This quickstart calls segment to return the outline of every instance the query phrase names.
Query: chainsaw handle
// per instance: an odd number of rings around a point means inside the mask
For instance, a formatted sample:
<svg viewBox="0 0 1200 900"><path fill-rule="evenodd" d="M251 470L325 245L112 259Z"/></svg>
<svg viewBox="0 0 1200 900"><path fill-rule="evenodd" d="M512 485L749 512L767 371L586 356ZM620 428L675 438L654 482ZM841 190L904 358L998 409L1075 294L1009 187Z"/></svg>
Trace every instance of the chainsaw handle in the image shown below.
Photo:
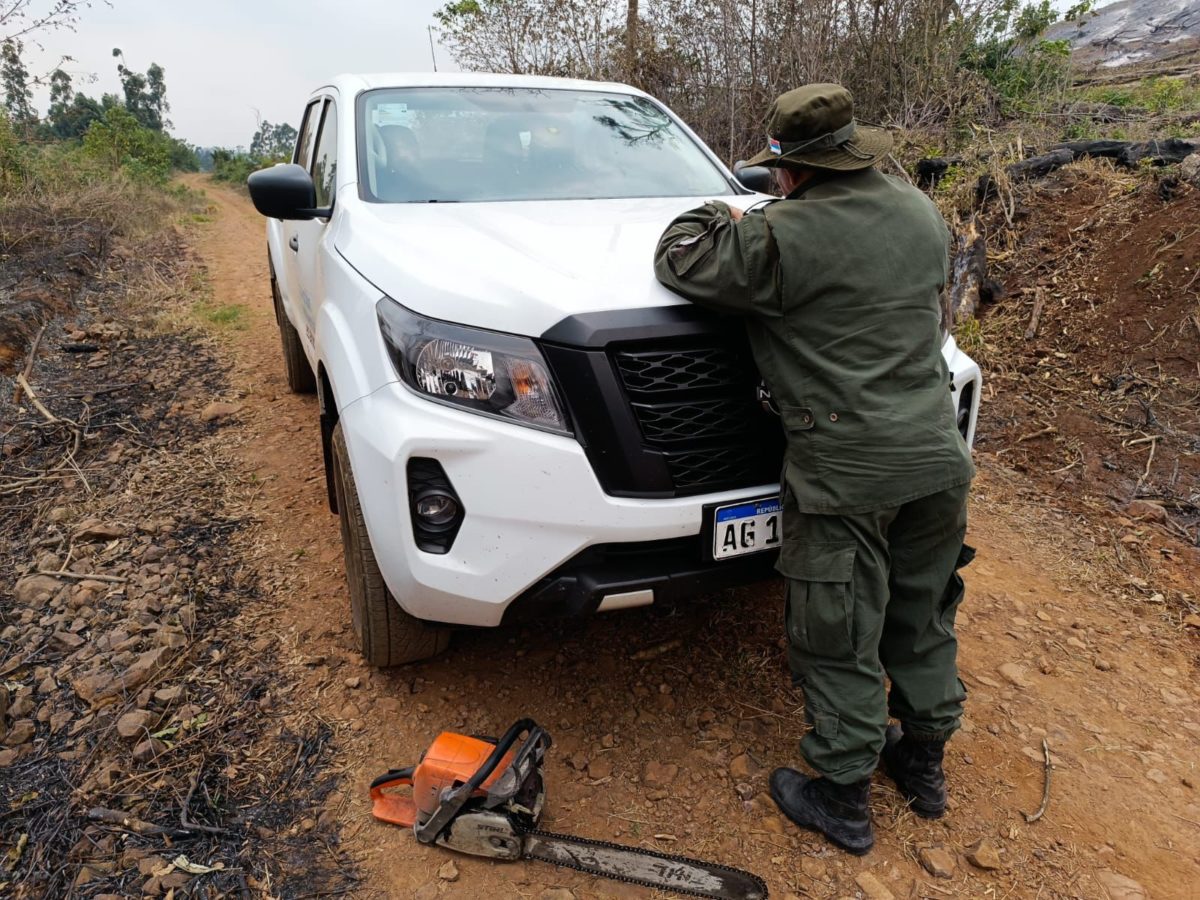
<svg viewBox="0 0 1200 900"><path fill-rule="evenodd" d="M470 796L494 771L497 766L523 733L539 728L535 721L529 718L523 718L514 723L497 742L494 750L467 782L466 796Z"/></svg>
<svg viewBox="0 0 1200 900"><path fill-rule="evenodd" d="M374 817L383 821L412 828L417 821L417 811L414 798L411 794L403 795L386 792L390 788L406 786L413 787L414 766L401 769L393 770L373 780L370 786L370 795L372 802L372 812Z"/></svg>

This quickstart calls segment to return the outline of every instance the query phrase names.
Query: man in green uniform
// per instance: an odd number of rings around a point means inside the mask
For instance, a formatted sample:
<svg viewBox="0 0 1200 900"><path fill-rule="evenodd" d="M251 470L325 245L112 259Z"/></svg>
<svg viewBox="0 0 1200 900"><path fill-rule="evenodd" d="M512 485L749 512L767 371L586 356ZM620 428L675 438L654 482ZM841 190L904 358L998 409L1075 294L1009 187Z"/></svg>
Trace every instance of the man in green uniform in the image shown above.
<svg viewBox="0 0 1200 900"><path fill-rule="evenodd" d="M681 296L715 311L744 317L757 364L781 413L788 451L782 479L784 540L777 568L787 580L787 626L792 674L804 693L809 730L800 750L819 778L781 767L771 777L772 798L796 824L822 832L842 848L862 855L874 844L868 806L870 778L879 761L918 815L940 817L947 803L942 763L944 743L958 727L965 693L957 674L954 617L963 592L957 569L966 564L966 499L974 467L956 424L949 372L940 350L943 339L939 297L947 279L948 231L934 204L920 191L873 168L892 148L889 133L855 123L851 95L839 85L811 84L777 98L767 118L769 147L750 164L773 166L785 197L743 214L716 200L677 217L661 238L654 263L658 280Z"/></svg>

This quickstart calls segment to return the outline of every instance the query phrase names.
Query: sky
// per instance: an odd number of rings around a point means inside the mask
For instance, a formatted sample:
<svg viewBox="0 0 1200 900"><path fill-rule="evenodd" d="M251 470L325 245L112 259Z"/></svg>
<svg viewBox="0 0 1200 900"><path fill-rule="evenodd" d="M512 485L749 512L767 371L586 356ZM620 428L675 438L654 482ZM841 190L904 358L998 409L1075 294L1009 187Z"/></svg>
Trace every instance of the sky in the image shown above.
<svg viewBox="0 0 1200 900"><path fill-rule="evenodd" d="M260 116L272 122L287 121L296 127L309 92L339 72L432 71L428 26L445 0L206 0L111 0L111 6L99 0L83 14L76 30L39 35L40 49L27 40L25 59L31 74L45 74L63 55L75 58L66 66L80 91L97 97L104 92L121 93L111 49L120 47L130 68L143 72L153 61L164 67L173 133L197 146L248 146ZM443 71L456 69L446 50L436 47L438 66ZM47 105L45 91L35 93L35 104L43 114Z"/></svg>

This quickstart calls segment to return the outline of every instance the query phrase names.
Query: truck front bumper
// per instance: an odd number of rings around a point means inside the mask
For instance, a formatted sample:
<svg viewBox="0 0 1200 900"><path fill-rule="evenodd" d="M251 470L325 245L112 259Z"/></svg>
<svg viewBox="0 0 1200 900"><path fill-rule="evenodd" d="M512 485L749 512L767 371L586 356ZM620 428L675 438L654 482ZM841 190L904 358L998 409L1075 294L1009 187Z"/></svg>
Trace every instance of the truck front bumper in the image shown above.
<svg viewBox="0 0 1200 900"><path fill-rule="evenodd" d="M700 536L704 506L775 494L776 484L693 497L646 500L609 496L603 492L582 447L575 438L538 431L435 404L394 382L342 409L340 417L374 555L388 588L406 611L420 619L458 625L495 626L505 620L508 607L521 598L507 618L574 614L638 605L669 596L697 593L770 577L773 553L721 563L705 562ZM407 488L408 461L416 457L439 461L466 514L448 553L427 553L416 546Z"/></svg>

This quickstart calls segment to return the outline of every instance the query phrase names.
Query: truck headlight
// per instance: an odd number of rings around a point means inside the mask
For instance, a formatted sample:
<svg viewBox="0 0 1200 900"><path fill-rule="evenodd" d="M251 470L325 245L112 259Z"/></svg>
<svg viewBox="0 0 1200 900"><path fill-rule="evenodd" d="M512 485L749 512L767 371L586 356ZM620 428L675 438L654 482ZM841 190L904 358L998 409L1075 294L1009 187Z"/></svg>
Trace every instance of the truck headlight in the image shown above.
<svg viewBox="0 0 1200 900"><path fill-rule="evenodd" d="M540 351L531 339L438 321L417 315L386 296L377 302L377 316L389 356L401 380L415 391L434 400L495 417L562 434L570 434L564 409Z"/></svg>

